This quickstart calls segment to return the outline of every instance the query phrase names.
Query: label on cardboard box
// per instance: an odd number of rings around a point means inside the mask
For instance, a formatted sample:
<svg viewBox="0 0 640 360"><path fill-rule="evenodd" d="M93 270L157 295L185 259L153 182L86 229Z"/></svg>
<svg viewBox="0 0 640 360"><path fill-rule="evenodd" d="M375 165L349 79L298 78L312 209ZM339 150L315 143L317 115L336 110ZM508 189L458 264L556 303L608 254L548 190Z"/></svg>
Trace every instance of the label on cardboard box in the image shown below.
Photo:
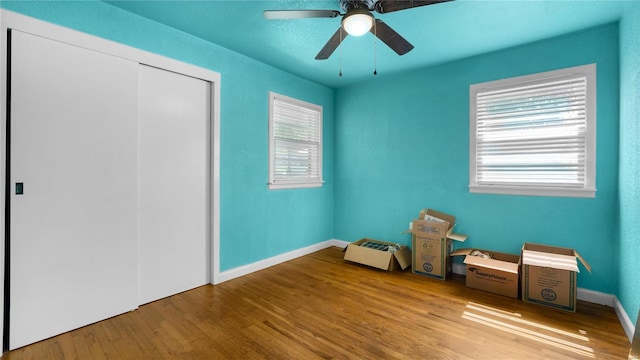
<svg viewBox="0 0 640 360"><path fill-rule="evenodd" d="M464 263L466 264L466 286L514 298L518 298L519 272L519 256L511 254L475 249L458 249L450 255L455 256L465 255ZM471 255L476 251L490 255L490 257L484 257Z"/></svg>
<svg viewBox="0 0 640 360"><path fill-rule="evenodd" d="M444 238L437 239L426 237L414 236L412 238L413 257L412 266L412 271L417 274L426 275L440 279L444 279L447 275L449 263L449 249L451 241Z"/></svg>
<svg viewBox="0 0 640 360"><path fill-rule="evenodd" d="M413 233L414 233L420 236L429 236L433 238L440 238L445 236L447 232L448 227L448 223L444 222L436 222L425 220L415 220L412 227Z"/></svg>
<svg viewBox="0 0 640 360"><path fill-rule="evenodd" d="M566 270L528 265L523 265L523 300L568 311L575 311L576 307L576 272Z"/></svg>
<svg viewBox="0 0 640 360"><path fill-rule="evenodd" d="M575 312L577 303L577 259L581 262L587 270L591 271L590 265L573 249L530 243L525 243L522 248L522 297L524 301L535 303L567 311Z"/></svg>
<svg viewBox="0 0 640 360"><path fill-rule="evenodd" d="M470 266L468 264L466 274L466 286L473 288L482 290L497 294L514 298L518 298L518 286L519 274L499 271L480 267Z"/></svg>

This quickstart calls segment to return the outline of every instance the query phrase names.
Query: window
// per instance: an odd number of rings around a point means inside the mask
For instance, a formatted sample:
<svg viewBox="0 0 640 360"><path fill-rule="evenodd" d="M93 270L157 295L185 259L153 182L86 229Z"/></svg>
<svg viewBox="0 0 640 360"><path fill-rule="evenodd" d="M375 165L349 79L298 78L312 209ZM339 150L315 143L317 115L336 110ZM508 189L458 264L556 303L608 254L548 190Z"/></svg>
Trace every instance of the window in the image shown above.
<svg viewBox="0 0 640 360"><path fill-rule="evenodd" d="M274 93L269 92L269 154L270 158L269 167L269 189L278 189L312 187L322 187L322 107Z"/></svg>
<svg viewBox="0 0 640 360"><path fill-rule="evenodd" d="M595 197L596 77L596 64L591 64L566 69L471 85L470 90L470 184L470 192L485 193L579 197Z"/></svg>

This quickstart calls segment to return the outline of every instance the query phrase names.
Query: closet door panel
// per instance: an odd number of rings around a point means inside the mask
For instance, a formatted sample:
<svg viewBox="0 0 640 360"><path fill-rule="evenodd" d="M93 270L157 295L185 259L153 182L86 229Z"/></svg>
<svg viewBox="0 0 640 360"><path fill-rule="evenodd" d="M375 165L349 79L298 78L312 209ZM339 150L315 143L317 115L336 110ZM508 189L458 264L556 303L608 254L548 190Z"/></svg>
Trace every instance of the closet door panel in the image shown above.
<svg viewBox="0 0 640 360"><path fill-rule="evenodd" d="M210 270L209 213L209 165L210 83L202 80L151 67L140 65L139 138L139 303L143 304L208 283Z"/></svg>
<svg viewBox="0 0 640 360"><path fill-rule="evenodd" d="M138 63L12 30L11 41L10 185L14 188L10 197L10 349L15 348L137 308L137 131ZM18 183L22 183L22 194L17 194Z"/></svg>

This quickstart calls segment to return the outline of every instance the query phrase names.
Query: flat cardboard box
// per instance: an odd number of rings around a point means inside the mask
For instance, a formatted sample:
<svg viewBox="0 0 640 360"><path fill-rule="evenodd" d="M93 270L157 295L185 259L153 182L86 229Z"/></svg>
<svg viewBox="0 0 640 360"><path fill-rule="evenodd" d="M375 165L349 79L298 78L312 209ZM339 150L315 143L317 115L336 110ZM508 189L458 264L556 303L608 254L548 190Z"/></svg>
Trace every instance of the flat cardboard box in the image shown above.
<svg viewBox="0 0 640 360"><path fill-rule="evenodd" d="M411 265L411 252L406 246L402 246L394 252L385 251L359 246L366 242L372 242L393 247L397 244L388 242L366 238L364 238L348 245L345 249L344 259L350 261L370 266L383 270L392 271L398 268L403 270Z"/></svg>
<svg viewBox="0 0 640 360"><path fill-rule="evenodd" d="M455 224L455 217L432 209L426 209L421 211L418 218L411 223L409 231L412 235L412 272L418 274L442 280L445 280L447 276L451 271L452 263L449 255L452 250L452 240L461 241L465 241L467 237L465 235L455 234L452 231Z"/></svg>
<svg viewBox="0 0 640 360"><path fill-rule="evenodd" d="M455 250L450 256L465 256L464 262L466 265L466 286L472 288L478 289L514 298L519 298L519 270L520 256L518 255L504 253L479 249L474 249L469 248ZM478 256L470 255L476 250L489 254L491 258L485 258Z"/></svg>
<svg viewBox="0 0 640 360"><path fill-rule="evenodd" d="M521 276L522 282L522 300L569 312L575 312L577 303L577 287L578 259L590 273L591 266L573 249L529 243L524 243L521 256L522 266Z"/></svg>

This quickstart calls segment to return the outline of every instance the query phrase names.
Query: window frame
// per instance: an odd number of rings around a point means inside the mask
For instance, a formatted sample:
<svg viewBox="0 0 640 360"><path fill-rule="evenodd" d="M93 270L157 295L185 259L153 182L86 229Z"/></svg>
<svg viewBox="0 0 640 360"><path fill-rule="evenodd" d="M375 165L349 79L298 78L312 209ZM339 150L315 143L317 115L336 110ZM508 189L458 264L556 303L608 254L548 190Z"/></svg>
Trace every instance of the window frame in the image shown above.
<svg viewBox="0 0 640 360"><path fill-rule="evenodd" d="M276 93L271 91L269 94L269 122L268 126L269 138L269 178L267 183L269 190L308 188L313 188L322 187L323 183L323 110L322 106ZM305 179L277 179L275 174L276 150L276 146L274 130L276 123L275 114L276 106L275 101L278 101L312 111L317 112L318 118L318 158L315 165L318 176Z"/></svg>
<svg viewBox="0 0 640 360"><path fill-rule="evenodd" d="M474 193L545 196L594 198L596 190L596 79L596 64L578 66L550 71L475 84L470 85L469 108L470 113L469 150L469 192ZM586 127L585 144L585 178L583 187L569 187L555 186L551 187L530 185L502 184L478 184L477 177L477 129L476 125L478 105L477 96L480 93L498 89L505 89L510 87L518 88L527 83L551 82L560 78L568 78L570 77L584 77L586 81L585 108Z"/></svg>

